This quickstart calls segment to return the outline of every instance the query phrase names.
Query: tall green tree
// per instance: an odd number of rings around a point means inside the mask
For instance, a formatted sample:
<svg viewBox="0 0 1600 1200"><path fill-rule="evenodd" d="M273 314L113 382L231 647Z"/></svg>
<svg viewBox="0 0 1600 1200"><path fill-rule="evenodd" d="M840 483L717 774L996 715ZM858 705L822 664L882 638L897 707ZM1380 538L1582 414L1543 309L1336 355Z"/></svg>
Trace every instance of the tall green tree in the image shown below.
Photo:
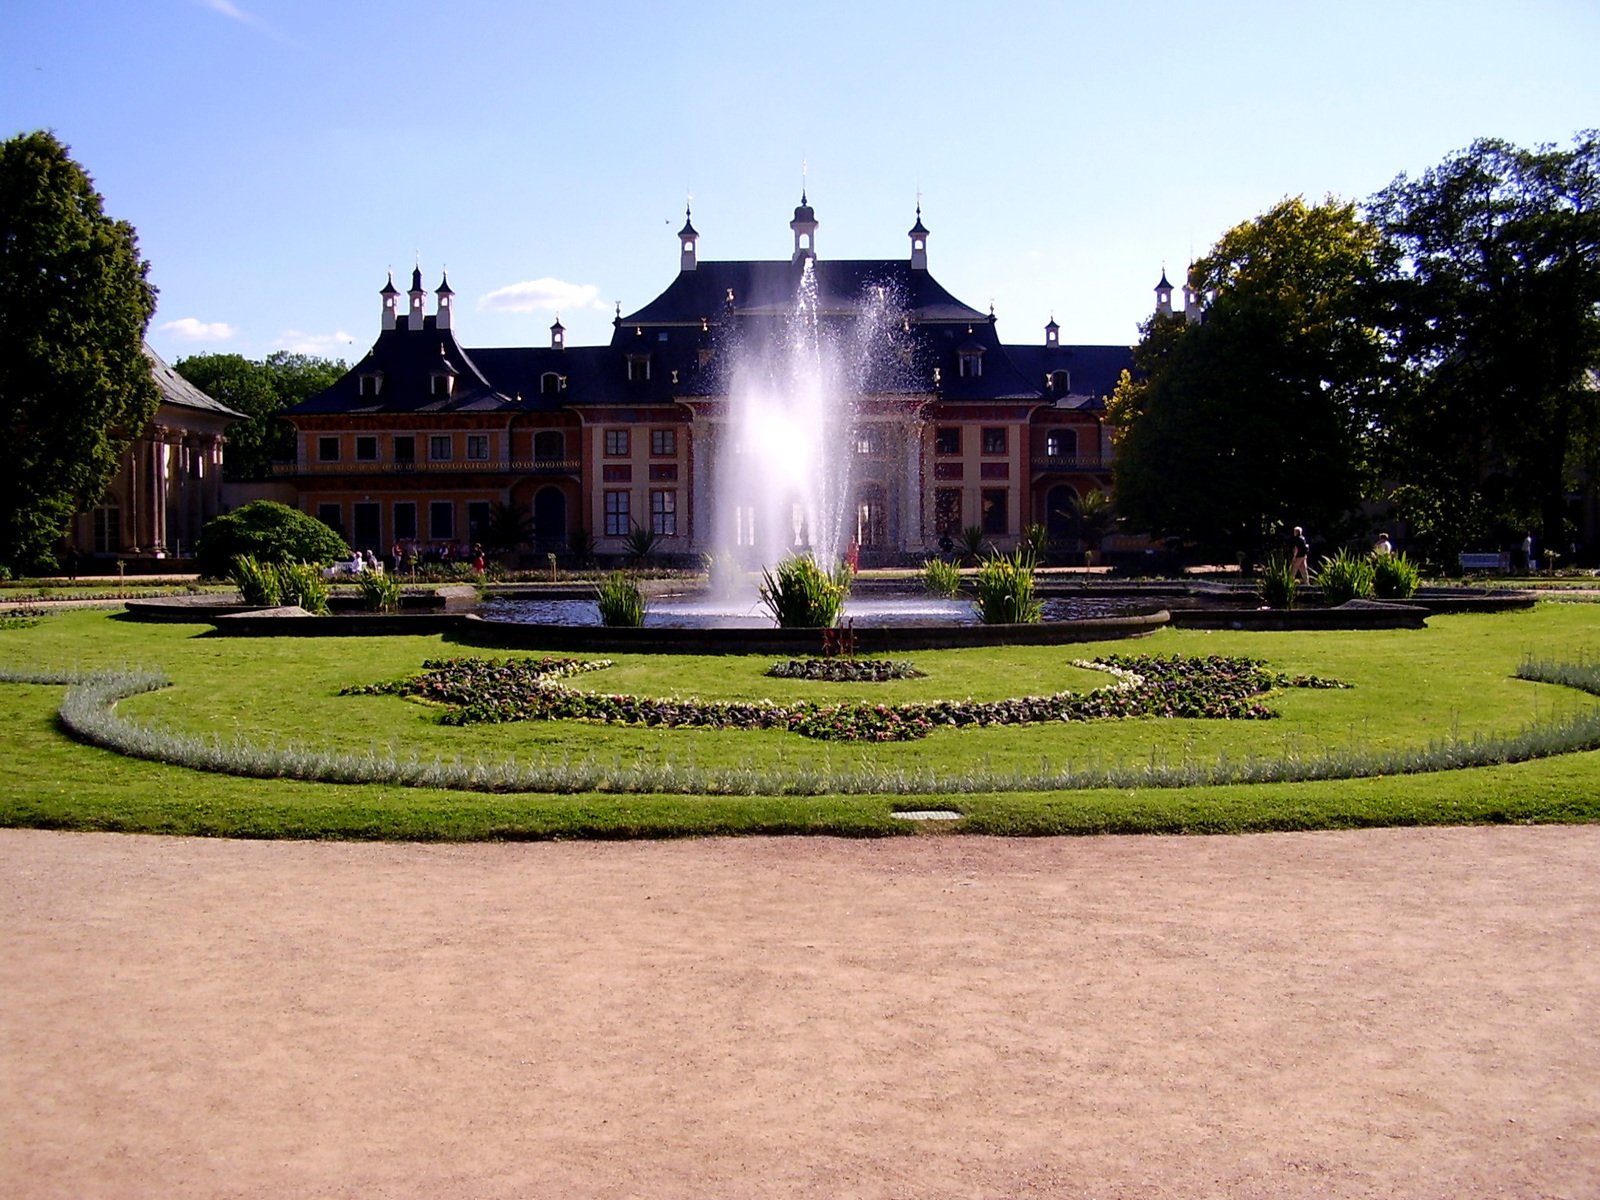
<svg viewBox="0 0 1600 1200"><path fill-rule="evenodd" d="M230 480L262 480L270 477L272 461L293 460L294 430L281 416L282 411L326 389L346 372L343 362L278 350L259 362L236 354L202 354L179 360L174 367L184 378L214 398L249 418L230 427L225 439L224 476Z"/></svg>
<svg viewBox="0 0 1600 1200"><path fill-rule="evenodd" d="M108 217L90 178L52 134L34 131L0 143L0 361L0 435L6 448L6 469L0 473L0 562L22 569L51 567L74 514L99 502L128 444L150 422L161 400L142 341L156 302L131 224Z"/></svg>
<svg viewBox="0 0 1600 1200"><path fill-rule="evenodd" d="M1110 403L1119 441L1113 488L1118 512L1128 527L1194 544L1212 553L1257 552L1293 524L1338 537L1366 491L1371 404L1387 373L1384 343L1376 328L1386 263L1383 239L1352 204L1330 200L1315 206L1295 197L1230 230L1191 271L1196 287L1209 298L1202 322L1158 314L1147 323L1135 355L1135 372L1124 376Z"/></svg>
<svg viewBox="0 0 1600 1200"><path fill-rule="evenodd" d="M1568 537L1567 496L1584 470L1593 478L1600 438L1600 399L1592 373L1600 366L1600 132L1580 133L1569 148L1545 145L1529 151L1499 140L1482 139L1414 180L1402 175L1372 201L1372 212L1403 257L1393 296L1397 346L1411 368L1410 386L1395 392L1382 417L1389 474L1399 484L1394 499L1403 516L1433 540L1436 557L1445 558L1476 543L1503 544L1531 528L1561 547Z"/></svg>

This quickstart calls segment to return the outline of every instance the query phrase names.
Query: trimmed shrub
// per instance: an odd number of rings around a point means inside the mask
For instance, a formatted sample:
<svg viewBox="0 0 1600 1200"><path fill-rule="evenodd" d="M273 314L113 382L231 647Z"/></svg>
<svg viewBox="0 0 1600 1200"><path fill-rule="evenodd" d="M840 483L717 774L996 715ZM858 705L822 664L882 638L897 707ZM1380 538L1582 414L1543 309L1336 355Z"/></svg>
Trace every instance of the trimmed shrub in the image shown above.
<svg viewBox="0 0 1600 1200"><path fill-rule="evenodd" d="M759 593L761 601L780 628L828 628L838 623L849 590L850 572L847 564L840 564L832 573L826 572L810 555L788 557L772 569L763 568Z"/></svg>
<svg viewBox="0 0 1600 1200"><path fill-rule="evenodd" d="M613 572L596 586L596 598L602 623L609 627L639 627L643 625L647 609L647 602L641 590L633 580L621 572Z"/></svg>
<svg viewBox="0 0 1600 1200"><path fill-rule="evenodd" d="M1375 596L1385 599L1409 599L1414 595L1420 583L1421 575L1420 568L1403 554L1375 555L1373 559Z"/></svg>
<svg viewBox="0 0 1600 1200"><path fill-rule="evenodd" d="M1033 562L1024 548L1011 555L995 555L985 560L978 570L975 583L977 598L975 607L981 621L986 624L1018 624L1039 622L1042 615L1042 605L1035 595Z"/></svg>
<svg viewBox="0 0 1600 1200"><path fill-rule="evenodd" d="M301 561L320 566L350 557L350 548L338 534L315 518L275 501L260 500L247 503L206 523L196 543L196 558L201 574L218 579L229 578L234 558L241 555L250 555L262 563Z"/></svg>
<svg viewBox="0 0 1600 1200"><path fill-rule="evenodd" d="M954 564L938 559L925 560L922 576L923 589L930 595L942 597L954 597L959 593L961 581L959 568Z"/></svg>
<svg viewBox="0 0 1600 1200"><path fill-rule="evenodd" d="M1335 556L1324 559L1315 579L1329 605L1337 605L1356 599L1372 599L1374 595L1374 566L1371 556L1354 556L1342 548Z"/></svg>

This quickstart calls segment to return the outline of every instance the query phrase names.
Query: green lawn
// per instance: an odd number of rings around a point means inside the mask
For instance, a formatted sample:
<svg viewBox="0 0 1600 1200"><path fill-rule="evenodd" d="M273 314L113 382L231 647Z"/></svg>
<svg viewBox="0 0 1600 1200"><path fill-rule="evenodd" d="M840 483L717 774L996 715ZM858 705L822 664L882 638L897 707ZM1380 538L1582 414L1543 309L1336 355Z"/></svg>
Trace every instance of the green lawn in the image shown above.
<svg viewBox="0 0 1600 1200"><path fill-rule="evenodd" d="M763 676L772 656L614 656L616 666L572 681L597 691L721 698L989 699L1104 686L1107 677L1071 665L1099 653L1246 654L1284 671L1338 677L1349 691L1285 691L1269 698L1278 721L1234 722L1147 719L935 732L925 740L876 746L816 742L781 732L640 729L564 722L442 728L430 706L389 696L340 697L338 688L413 673L426 657L483 652L428 636L363 639L227 639L195 626L143 625L96 612L59 613L30 628L0 630L0 666L30 670L134 666L160 668L174 686L123 702L119 711L138 722L255 741L447 758L691 763L704 768L783 765L790 768L892 766L957 776L976 767L1002 773L1065 763L1203 762L1343 748L1405 748L1475 732L1512 733L1530 723L1592 708L1598 701L1579 692L1511 677L1523 658L1600 658L1600 606L1545 603L1526 613L1433 618L1426 630L1371 633L1251 633L1168 630L1132 643L991 649L909 654L927 677L881 684L835 685L776 681ZM0 824L261 836L443 838L676 835L721 832L917 833L889 816L907 797L716 797L606 794L500 795L234 778L128 759L71 741L56 726L61 686L3 684L0 701L11 734ZM963 830L1034 834L1114 830L1189 831L1339 827L1348 825L1600 818L1600 753L1579 753L1524 764L1413 776L1301 784L940 796L935 803L964 812Z"/></svg>

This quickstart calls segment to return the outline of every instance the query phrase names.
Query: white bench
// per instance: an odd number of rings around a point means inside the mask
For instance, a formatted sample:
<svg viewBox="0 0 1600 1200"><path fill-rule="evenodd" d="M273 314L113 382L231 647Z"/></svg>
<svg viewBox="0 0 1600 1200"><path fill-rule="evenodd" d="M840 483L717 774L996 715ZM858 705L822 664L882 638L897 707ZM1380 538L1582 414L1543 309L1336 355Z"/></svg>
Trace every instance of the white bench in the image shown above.
<svg viewBox="0 0 1600 1200"><path fill-rule="evenodd" d="M1498 571L1504 573L1510 570L1510 552L1463 552L1458 556L1462 572L1475 571Z"/></svg>

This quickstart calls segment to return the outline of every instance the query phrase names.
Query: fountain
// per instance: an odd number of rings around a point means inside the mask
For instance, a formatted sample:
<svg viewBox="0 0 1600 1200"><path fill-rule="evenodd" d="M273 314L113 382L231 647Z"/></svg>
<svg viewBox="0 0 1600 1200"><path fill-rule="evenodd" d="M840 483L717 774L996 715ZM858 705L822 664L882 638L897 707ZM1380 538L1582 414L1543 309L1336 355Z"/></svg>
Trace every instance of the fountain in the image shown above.
<svg viewBox="0 0 1600 1200"><path fill-rule="evenodd" d="M851 474L857 413L854 398L862 392L871 358L882 336L884 303L863 302L854 320L823 324L814 261L808 255L803 261L793 310L760 329L748 318L732 351L733 368L726 423L721 430L714 477L714 536L718 552L731 552L744 566L767 567L794 553L811 553L824 568L836 566L856 537Z"/></svg>

